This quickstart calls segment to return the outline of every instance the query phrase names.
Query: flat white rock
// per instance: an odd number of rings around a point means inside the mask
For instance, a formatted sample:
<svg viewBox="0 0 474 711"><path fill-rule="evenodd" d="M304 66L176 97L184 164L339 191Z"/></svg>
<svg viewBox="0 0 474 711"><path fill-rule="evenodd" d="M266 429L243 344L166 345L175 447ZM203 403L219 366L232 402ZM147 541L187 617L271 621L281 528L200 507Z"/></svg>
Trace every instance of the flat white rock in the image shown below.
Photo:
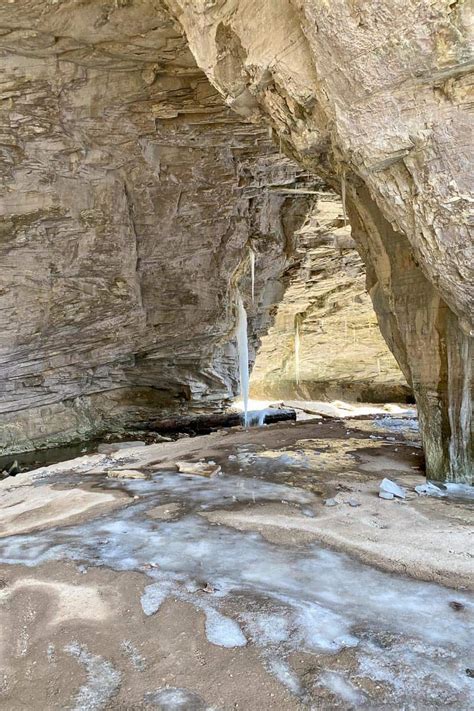
<svg viewBox="0 0 474 711"><path fill-rule="evenodd" d="M394 496L400 498L405 499L406 495L405 489L394 482L388 478L384 478L380 484L380 491L390 493Z"/></svg>

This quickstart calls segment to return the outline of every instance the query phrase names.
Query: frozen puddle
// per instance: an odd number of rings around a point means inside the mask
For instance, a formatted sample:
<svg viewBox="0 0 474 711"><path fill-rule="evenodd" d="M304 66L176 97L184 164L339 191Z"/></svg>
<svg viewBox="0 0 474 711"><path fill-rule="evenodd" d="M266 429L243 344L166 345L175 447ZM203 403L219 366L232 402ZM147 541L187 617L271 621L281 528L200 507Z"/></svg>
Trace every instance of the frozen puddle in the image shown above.
<svg viewBox="0 0 474 711"><path fill-rule="evenodd" d="M258 647L264 666L301 701L310 704L312 689L325 687L345 705L373 707L374 699L366 690L377 688L376 706L416 709L444 706L458 710L474 708L474 680L465 671L473 668L472 650L474 601L471 596L437 586L382 573L342 555L314 545L299 548L272 544L255 534L209 524L198 511L249 502L286 500L304 508L314 500L312 495L298 488L269 483L257 479L223 476L210 479L165 473L154 476L152 481L120 481L120 486L139 498L128 506L82 524L4 538L0 544L0 562L34 566L47 561L72 559L82 566L107 566L118 571L135 570L146 572L150 579L140 601L145 615L154 615L168 597L188 602L204 613L206 635L211 644L228 648L252 645ZM73 645L68 651L84 664L88 672L88 683L80 692L85 697L98 693L98 677L104 681L104 693L111 694L118 681L115 671L100 660L98 676L90 671L91 663L87 651ZM146 516L147 509L178 500L186 514L176 521L159 521ZM310 680L299 678L292 666L292 653L313 654L315 672ZM178 699L183 690L160 690L156 698ZM115 481L100 479L102 488L118 487Z"/></svg>

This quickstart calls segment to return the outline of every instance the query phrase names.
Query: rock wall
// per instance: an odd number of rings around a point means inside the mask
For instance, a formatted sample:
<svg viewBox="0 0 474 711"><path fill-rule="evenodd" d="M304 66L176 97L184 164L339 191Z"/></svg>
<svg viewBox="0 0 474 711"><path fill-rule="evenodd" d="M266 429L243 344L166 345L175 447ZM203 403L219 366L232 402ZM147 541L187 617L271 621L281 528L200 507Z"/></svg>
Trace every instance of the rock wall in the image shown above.
<svg viewBox="0 0 474 711"><path fill-rule="evenodd" d="M356 242L367 266L369 289L383 333L416 395L429 477L472 482L474 467L474 441L472 429L472 372L474 289L470 208L472 203L471 143L472 25L469 4L450 0L393 0L376 4L349 0L258 0L250 4L247 0L166 0L183 28L199 65L224 96L227 104L251 121L265 121L273 127L283 148L307 168L322 175L344 197Z"/></svg>
<svg viewBox="0 0 474 711"><path fill-rule="evenodd" d="M258 242L262 299L250 316L257 337L268 325L270 303L278 301L284 289L280 277L292 252L292 234L305 212L304 201L271 190L318 173L342 196L352 227L352 235L366 265L368 287L383 334L415 394L419 408L429 477L469 481L473 470L472 403L473 303L472 238L469 232L470 139L470 32L467 4L450 0L392 0L377 5L351 0L98 0L91 2L34 0L4 3L0 8L2 79L1 270L0 403L2 447L14 449L95 432L111 423L141 420L153 410L218 406L236 384L233 338L235 289L243 274L249 242ZM278 147L299 163L300 172L271 147L266 125L270 125ZM227 111L202 71L234 113Z"/></svg>
<svg viewBox="0 0 474 711"><path fill-rule="evenodd" d="M264 127L252 126L230 111L195 63L183 38L156 2L115 3L35 2L2 5L0 12L2 74L0 244L1 263L0 282L0 450L12 452L63 442L172 412L220 406L236 389L235 324L235 290L240 281L244 296L249 297L248 248L250 241L259 254L259 304L251 313L255 339L268 327L270 306L281 298L284 286L280 278L293 252L293 233L305 217L307 201L268 190L272 186L306 184L305 172L277 152Z"/></svg>
<svg viewBox="0 0 474 711"><path fill-rule="evenodd" d="M381 335L373 307L365 287L365 268L352 240L350 226L344 223L343 210L339 197L333 192L319 192L316 203L305 224L298 232L298 260L290 269L289 285L278 307L274 323L262 340L251 376L251 395L256 398L343 399L367 402L405 402L412 399L411 390ZM296 362L296 331L298 327L299 357Z"/></svg>

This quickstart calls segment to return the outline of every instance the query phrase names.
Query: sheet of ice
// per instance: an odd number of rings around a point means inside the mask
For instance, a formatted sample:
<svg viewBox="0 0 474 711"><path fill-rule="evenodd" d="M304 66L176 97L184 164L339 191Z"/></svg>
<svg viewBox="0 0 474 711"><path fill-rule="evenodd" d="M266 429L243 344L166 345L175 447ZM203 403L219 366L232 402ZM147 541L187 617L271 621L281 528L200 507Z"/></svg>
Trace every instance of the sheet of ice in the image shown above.
<svg viewBox="0 0 474 711"><path fill-rule="evenodd" d="M220 526L213 526L196 513L202 505L217 506L239 500L282 498L306 503L314 497L296 489L241 477L217 477L212 480L166 473L155 476L153 481L130 481L124 486L141 497L136 502L86 523L1 539L0 562L31 565L53 560L71 559L85 566L107 566L116 570L140 570L150 576L150 584L143 593L142 604L146 614L154 614L168 594L191 603L204 612L209 622L206 628L211 642L228 644L251 639L264 656L285 661L291 652L304 650L319 654L332 654L344 648L353 650L361 669L347 671L347 682L354 683L356 674L383 675L400 705L415 698L419 708L432 696L434 683L425 679L442 680L445 696L455 699L456 711L474 706L472 682L465 674L465 668L474 665L469 659L474 635L474 604L472 596L434 585L386 574L316 545L299 548L272 545L256 533L243 532ZM160 521L146 516L146 509L165 503L168 499L181 500L186 515L176 521ZM226 605L237 593L252 601L252 618L230 619ZM393 649L412 686L394 686ZM464 606L460 612L449 606L453 598ZM274 638L270 632L272 616L275 622ZM117 484L108 479L107 488Z"/></svg>
<svg viewBox="0 0 474 711"><path fill-rule="evenodd" d="M229 648L245 646L247 644L247 640L240 627L235 621L228 617L223 615L211 607L206 605L204 608L206 616L206 621L205 626L207 639L212 643L218 646Z"/></svg>
<svg viewBox="0 0 474 711"><path fill-rule="evenodd" d="M295 379L296 385L299 385L300 379L300 323L299 314L297 314L295 318L294 331L294 351L295 373Z"/></svg>
<svg viewBox="0 0 474 711"><path fill-rule="evenodd" d="M366 700L366 696L357 688L346 679L341 673L330 671L325 671L320 677L319 681L321 685L327 688L344 701L354 706L359 706Z"/></svg>
<svg viewBox="0 0 474 711"><path fill-rule="evenodd" d="M419 429L419 424L417 419L408 417L404 418L399 418L391 416L386 416L384 417L379 417L373 421L373 426L376 428L383 428L389 430L402 432L407 430L417 432Z"/></svg>
<svg viewBox="0 0 474 711"><path fill-rule="evenodd" d="M457 498L469 500L474 500L474 487L467 484L462 484L452 483L446 482L448 483L440 484L443 488L447 497Z"/></svg>
<svg viewBox="0 0 474 711"><path fill-rule="evenodd" d="M261 468L269 465L273 468L275 465L281 467L283 471L286 468L298 468L311 469L311 464L304 452L296 451L289 453L282 453L278 450L266 450L258 452L239 451L237 457L240 464L245 467L257 467Z"/></svg>
<svg viewBox="0 0 474 711"><path fill-rule="evenodd" d="M159 583L152 584L145 587L140 600L143 611L145 615L150 616L154 614L158 611L162 604L174 589L176 585L172 580L161 579Z"/></svg>
<svg viewBox="0 0 474 711"><path fill-rule="evenodd" d="M367 643L358 657L358 676L364 676L378 682L387 684L391 690L386 703L395 703L401 696L411 700L409 708L415 709L422 708L436 709L444 707L465 711L473 709L473 682L464 672L472 656L472 649L464 658L464 663L459 664L454 646L442 648L419 640L413 640L409 648L396 639L383 646L376 640ZM417 702L421 688L423 692L424 706Z"/></svg>
<svg viewBox="0 0 474 711"><path fill-rule="evenodd" d="M203 699L197 694L186 689L173 687L169 687L145 694L144 701L147 704L147 708L154 707L162 711L214 711L211 707L207 706Z"/></svg>
<svg viewBox="0 0 474 711"><path fill-rule="evenodd" d="M121 678L120 672L114 669L110 662L99 656L91 654L85 645L81 645L76 642L73 642L65 647L65 651L77 659L85 668L87 676L87 680L85 684L81 686L74 700L72 711L98 711L107 705L111 697L115 694L119 687Z"/></svg>
<svg viewBox="0 0 474 711"><path fill-rule="evenodd" d="M147 615L155 614L169 595L191 604L204 612L206 618L205 627L207 639L213 644L228 648L238 647L247 645L247 640L238 623L229 617L222 614L213 606L193 594L204 588L196 584L194 580L185 580L185 576L181 575L176 576L159 573L160 581L146 587L141 597L141 603L143 611ZM179 586L179 582L184 582L184 586ZM219 588L215 588L220 592Z"/></svg>
<svg viewBox="0 0 474 711"><path fill-rule="evenodd" d="M141 672L145 671L146 667L146 661L144 657L140 654L138 650L133 643L129 640L123 640L121 643L121 648L122 652L130 661L134 669Z"/></svg>
<svg viewBox="0 0 474 711"><path fill-rule="evenodd" d="M244 405L244 426L248 427L248 412L249 390L249 360L248 343L247 320L247 314L239 291L237 294L237 309L238 313L237 324L237 343L239 362L240 388L240 392Z"/></svg>
<svg viewBox="0 0 474 711"><path fill-rule="evenodd" d="M256 255L255 251L251 248L249 248L250 269L251 271L251 294L252 304L255 300L255 273Z"/></svg>
<svg viewBox="0 0 474 711"><path fill-rule="evenodd" d="M426 483L415 486L415 491L420 495L425 496L444 497L468 501L474 501L474 487L467 484L461 484L446 482L433 482L427 481Z"/></svg>
<svg viewBox="0 0 474 711"><path fill-rule="evenodd" d="M290 635L288 616L286 614L268 613L245 613L240 616L251 639L262 645L269 645L278 644L287 640Z"/></svg>
<svg viewBox="0 0 474 711"><path fill-rule="evenodd" d="M304 696L304 689L297 675L293 671L285 659L279 658L271 655L265 662L266 667L290 692L296 696Z"/></svg>

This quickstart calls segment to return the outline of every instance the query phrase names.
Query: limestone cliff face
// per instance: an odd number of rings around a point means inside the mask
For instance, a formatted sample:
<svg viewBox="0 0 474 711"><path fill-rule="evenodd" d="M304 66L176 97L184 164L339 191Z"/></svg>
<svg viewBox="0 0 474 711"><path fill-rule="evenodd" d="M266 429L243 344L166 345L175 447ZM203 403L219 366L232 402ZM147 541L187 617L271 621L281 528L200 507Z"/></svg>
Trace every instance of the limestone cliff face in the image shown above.
<svg viewBox="0 0 474 711"><path fill-rule="evenodd" d="M292 236L309 207L300 196L291 197L271 188L304 183L317 173L343 197L357 247L367 267L367 286L383 333L418 401L429 476L470 481L473 472L472 403L473 302L472 241L469 232L470 64L467 4L450 0L391 0L376 4L352 0L114 0L28 0L0 4L2 83L1 159L0 388L1 444L11 450L96 431L112 423L141 420L152 411L218 405L235 386L235 287L249 290L244 278L249 242L259 254L259 301L249 310L255 338L268 327L270 306L282 297L282 275L293 250ZM278 149L296 160L300 168L280 156ZM268 125L277 145L270 144Z"/></svg>
<svg viewBox="0 0 474 711"><path fill-rule="evenodd" d="M296 263L290 268L289 285L278 307L274 323L263 338L252 372L251 383L251 394L258 398L278 397L311 399L344 398L351 401L376 402L405 401L413 396L394 358L381 335L373 307L365 288L365 268L352 240L350 226L344 223L342 206L337 194L320 192L315 206L297 235L298 243ZM299 357L296 359L297 337L299 341Z"/></svg>
<svg viewBox="0 0 474 711"><path fill-rule="evenodd" d="M267 328L270 308L283 292L281 276L292 254L292 234L306 216L306 201L268 190L270 186L305 184L304 171L277 152L265 128L249 125L227 108L194 61L184 40L157 2L35 3L5 4L0 9L2 78L0 240L1 267L0 276L0 449L16 451L95 434L105 428L135 422L163 412L218 406L236 390L235 291L240 282L248 303L248 243L259 253L258 304L251 313L255 338Z"/></svg>
<svg viewBox="0 0 474 711"><path fill-rule="evenodd" d="M184 30L196 59L230 106L251 121L265 121L273 127L282 146L303 165L321 175L345 197L354 237L367 266L369 292L377 312L381 330L417 397L429 476L470 481L473 473L472 374L474 282L469 210L472 203L470 161L472 37L469 4L447 0L394 0L376 4L351 0L260 0L250 3L245 0L166 0Z"/></svg>

